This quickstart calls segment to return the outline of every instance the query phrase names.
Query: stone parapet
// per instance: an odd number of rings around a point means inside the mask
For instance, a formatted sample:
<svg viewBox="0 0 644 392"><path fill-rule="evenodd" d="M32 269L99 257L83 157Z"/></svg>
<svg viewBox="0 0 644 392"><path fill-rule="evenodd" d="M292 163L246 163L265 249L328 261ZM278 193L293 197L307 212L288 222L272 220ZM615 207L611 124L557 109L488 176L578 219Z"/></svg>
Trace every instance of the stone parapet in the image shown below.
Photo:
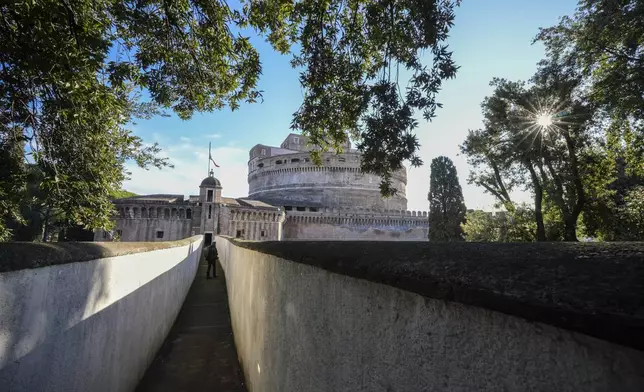
<svg viewBox="0 0 644 392"><path fill-rule="evenodd" d="M310 391L644 391L644 309L642 303L644 264L643 244L531 244L423 243L318 241L279 243L242 242L218 237L217 245L226 280L234 339L249 391L283 392Z"/></svg>

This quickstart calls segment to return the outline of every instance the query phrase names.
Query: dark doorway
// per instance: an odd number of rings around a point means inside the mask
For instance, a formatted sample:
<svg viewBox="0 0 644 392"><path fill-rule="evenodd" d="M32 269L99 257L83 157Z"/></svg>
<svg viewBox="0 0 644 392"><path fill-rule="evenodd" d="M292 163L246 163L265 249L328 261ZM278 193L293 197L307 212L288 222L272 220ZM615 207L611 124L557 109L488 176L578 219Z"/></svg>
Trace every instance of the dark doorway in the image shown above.
<svg viewBox="0 0 644 392"><path fill-rule="evenodd" d="M210 246L208 245L212 244L212 233L205 233L205 239L204 237L205 246Z"/></svg>

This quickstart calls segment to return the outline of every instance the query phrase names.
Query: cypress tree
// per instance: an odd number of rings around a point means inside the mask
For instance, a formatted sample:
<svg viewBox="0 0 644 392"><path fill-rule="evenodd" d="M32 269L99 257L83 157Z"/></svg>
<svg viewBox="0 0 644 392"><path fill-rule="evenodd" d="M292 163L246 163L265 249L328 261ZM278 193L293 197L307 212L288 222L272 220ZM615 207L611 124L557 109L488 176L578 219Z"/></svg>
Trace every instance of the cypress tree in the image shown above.
<svg viewBox="0 0 644 392"><path fill-rule="evenodd" d="M429 241L461 241L464 239L461 224L465 222L466 207L465 206L463 196L456 169L449 157L441 156L432 160L431 166L430 187L428 198L430 203L429 222Z"/></svg>

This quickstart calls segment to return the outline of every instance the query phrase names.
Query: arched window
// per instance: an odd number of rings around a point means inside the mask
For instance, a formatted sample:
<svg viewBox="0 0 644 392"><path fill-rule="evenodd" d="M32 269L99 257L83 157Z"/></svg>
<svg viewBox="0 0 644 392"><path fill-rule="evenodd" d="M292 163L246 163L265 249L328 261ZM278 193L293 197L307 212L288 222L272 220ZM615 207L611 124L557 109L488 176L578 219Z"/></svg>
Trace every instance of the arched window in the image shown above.
<svg viewBox="0 0 644 392"><path fill-rule="evenodd" d="M186 219L192 219L192 212L190 208L186 209Z"/></svg>

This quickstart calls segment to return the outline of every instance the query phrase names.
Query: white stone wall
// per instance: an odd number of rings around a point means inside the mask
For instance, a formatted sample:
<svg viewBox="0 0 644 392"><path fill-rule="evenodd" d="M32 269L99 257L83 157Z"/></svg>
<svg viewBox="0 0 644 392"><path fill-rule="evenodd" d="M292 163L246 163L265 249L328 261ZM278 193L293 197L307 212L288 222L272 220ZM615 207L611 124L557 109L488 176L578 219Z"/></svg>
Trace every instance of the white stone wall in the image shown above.
<svg viewBox="0 0 644 392"><path fill-rule="evenodd" d="M198 236L176 247L94 260L4 273L0 273L0 390L15 392L53 391L78 392L128 392L133 391L154 357L172 326L195 276L201 252L202 237ZM86 247L99 246L87 242Z"/></svg>

